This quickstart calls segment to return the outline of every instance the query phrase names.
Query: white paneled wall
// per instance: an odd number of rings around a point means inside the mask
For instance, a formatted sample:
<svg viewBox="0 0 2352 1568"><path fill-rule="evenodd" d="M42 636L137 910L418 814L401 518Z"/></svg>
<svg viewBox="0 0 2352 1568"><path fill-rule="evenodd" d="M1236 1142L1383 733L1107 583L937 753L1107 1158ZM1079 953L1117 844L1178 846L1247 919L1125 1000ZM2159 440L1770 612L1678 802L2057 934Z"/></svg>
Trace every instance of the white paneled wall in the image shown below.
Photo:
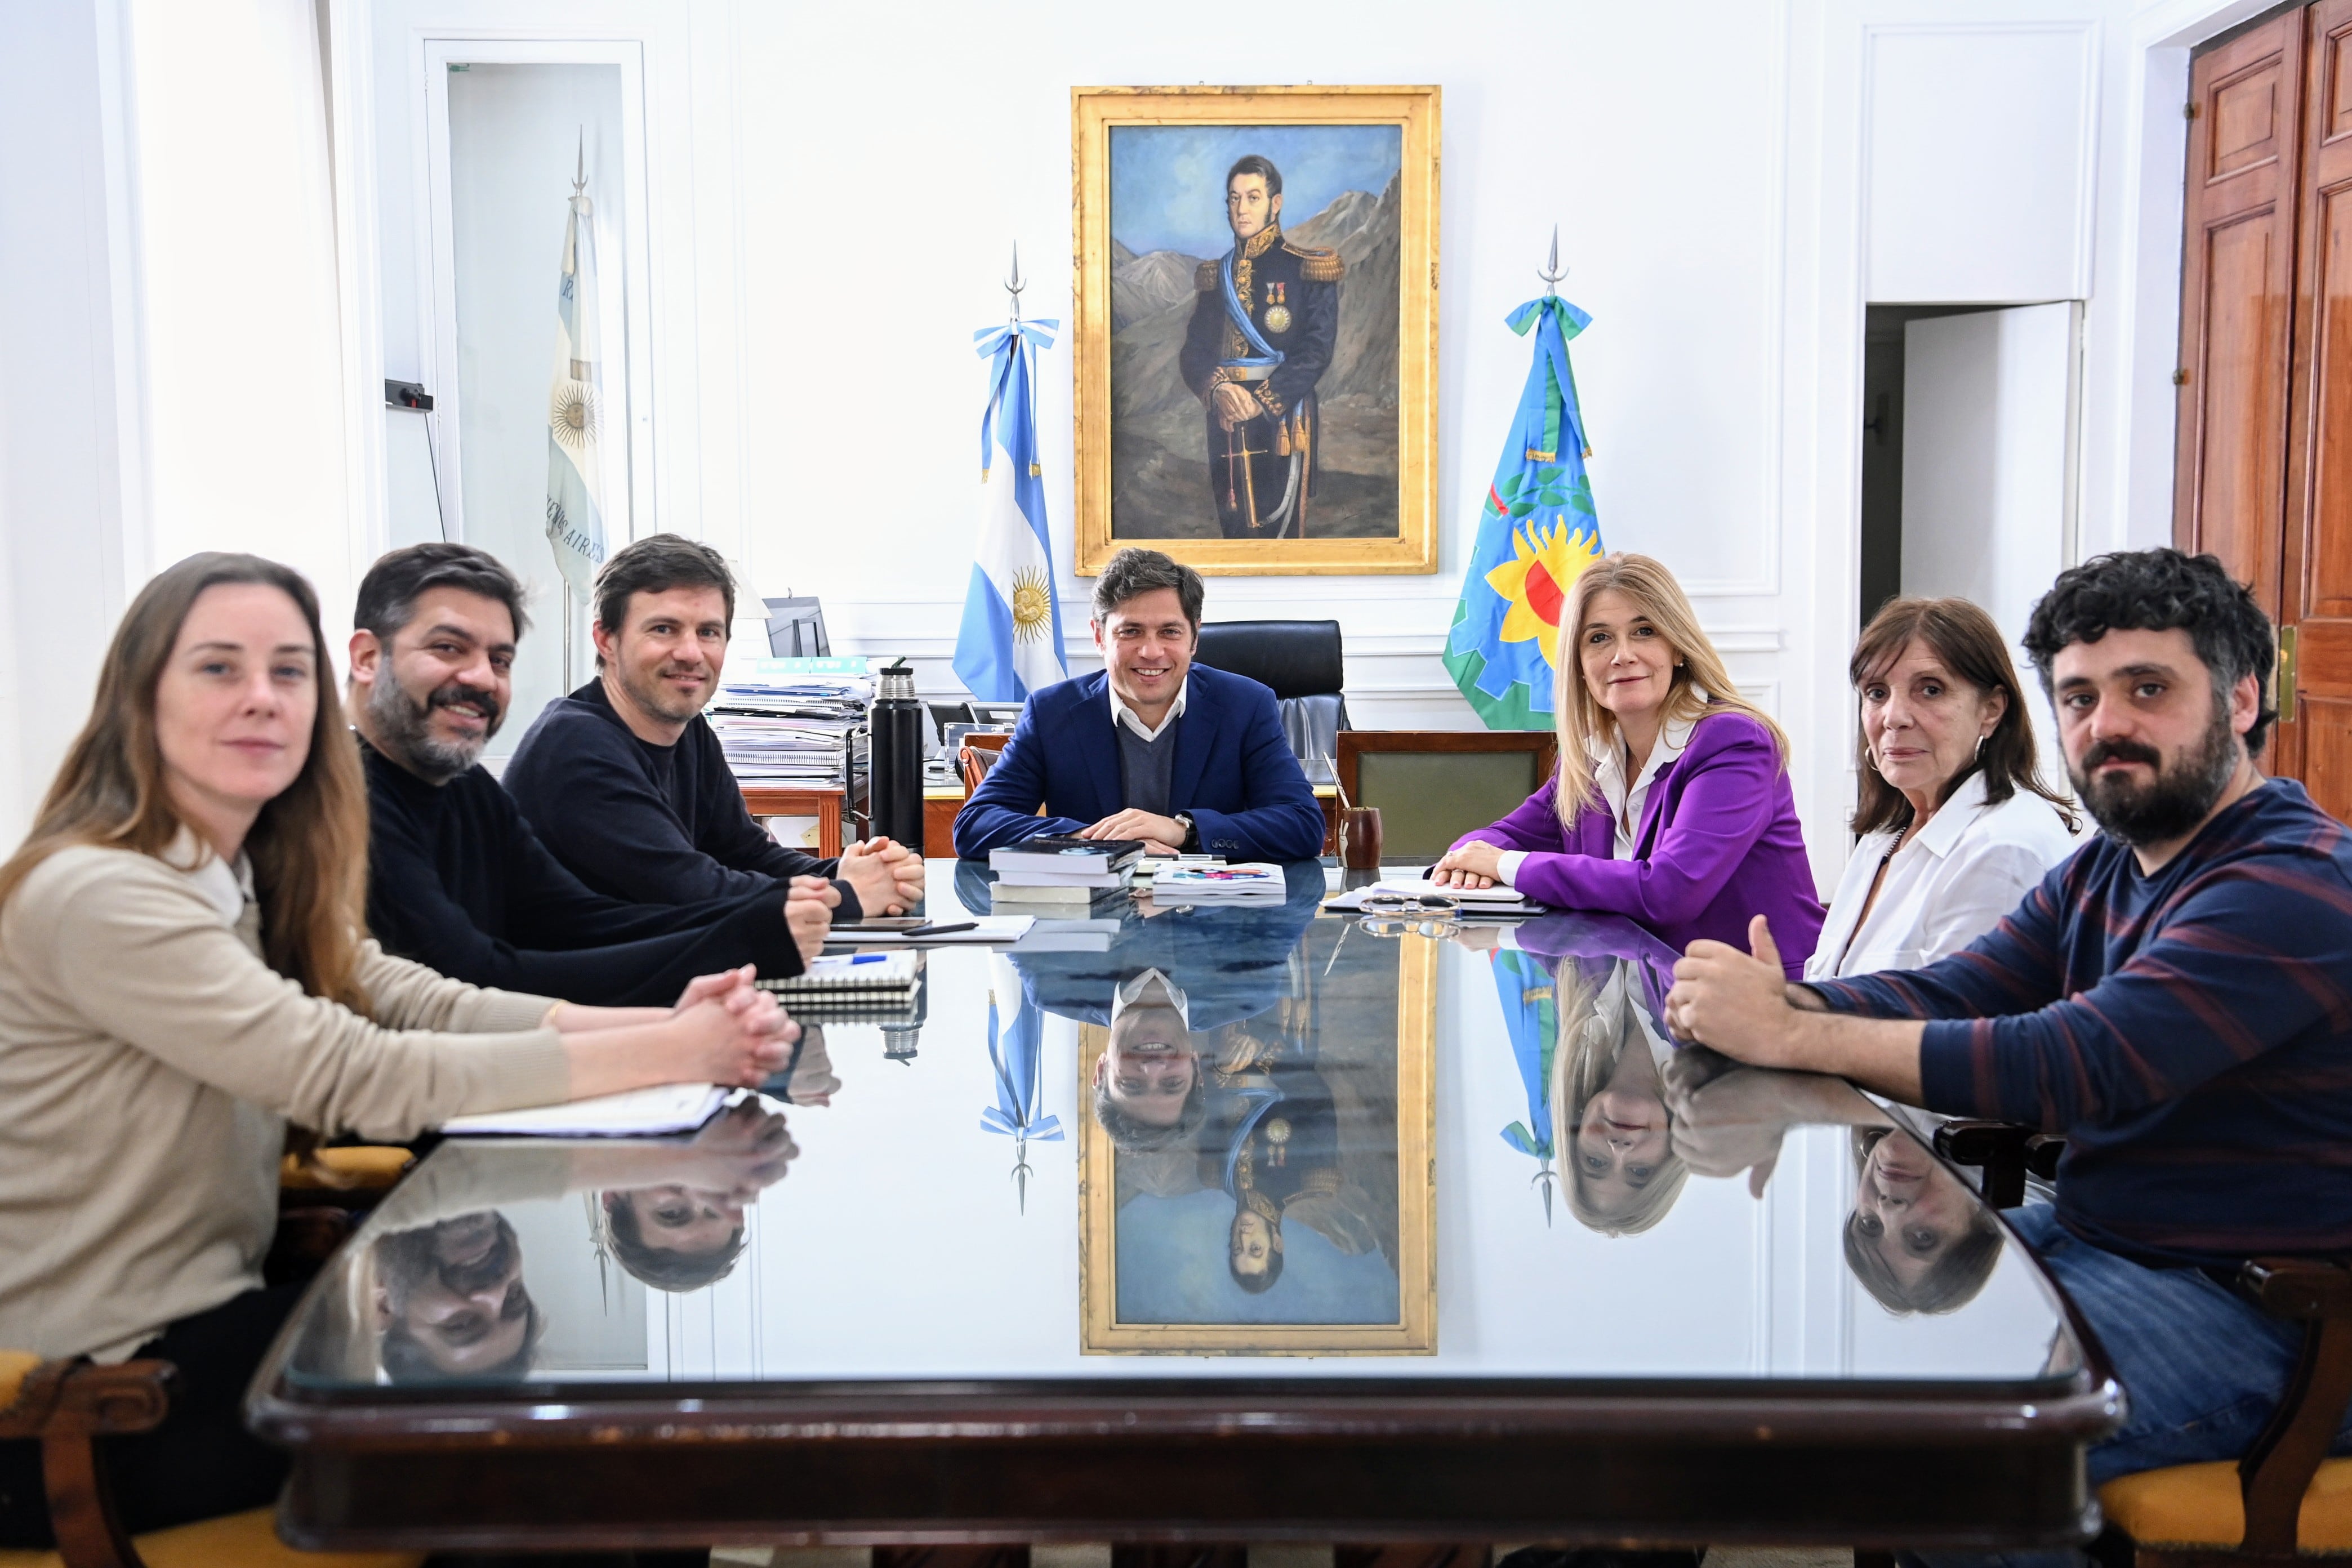
<svg viewBox="0 0 2352 1568"><path fill-rule="evenodd" d="M2184 48L2261 0L1693 0L1664 49L1648 7L1567 0L1535 16L1516 0L1300 0L1237 58L1225 33L1076 0L868 9L712 0L28 0L0 18L0 523L8 573L0 803L14 828L83 708L103 627L154 563L197 546L267 549L313 571L340 621L359 567L395 537L394 471L418 454L387 447L382 375L436 382L420 73L430 39L631 40L644 47L656 525L703 535L750 564L765 591L822 595L839 647L916 656L927 689L941 689L971 556L980 373L968 334L1002 315L1004 256L1016 238L1034 266L1029 313L1068 319L1068 187L1071 86L1210 80L1435 82L1444 89L1439 436L1440 571L1428 578L1213 579L1213 616L1336 616L1348 635L1349 701L1359 723L1435 728L1473 722L1436 659L1528 346L1505 328L1558 221L1570 295L1596 318L1574 346L1608 542L1659 554L1685 576L1740 679L1790 726L1800 804L1823 878L1843 861L1850 716L1842 669L1854 624L1862 312L1866 300L2084 300L2081 548L2158 540L2167 523ZM1045 354L1040 413L1057 556L1069 558L1070 353ZM1075 668L1085 668L1084 581L1062 574ZM319 14L330 19L328 100L310 69Z"/></svg>

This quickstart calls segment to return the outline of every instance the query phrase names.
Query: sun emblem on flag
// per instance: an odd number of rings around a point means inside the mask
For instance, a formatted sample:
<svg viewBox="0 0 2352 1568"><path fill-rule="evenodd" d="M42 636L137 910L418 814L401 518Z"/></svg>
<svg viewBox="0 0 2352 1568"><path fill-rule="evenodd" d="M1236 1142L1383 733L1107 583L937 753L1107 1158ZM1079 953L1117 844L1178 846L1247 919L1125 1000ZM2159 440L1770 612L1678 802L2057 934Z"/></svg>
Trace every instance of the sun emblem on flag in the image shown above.
<svg viewBox="0 0 2352 1568"><path fill-rule="evenodd" d="M550 421L552 437L568 450L577 454L598 436L600 413L593 386L576 379L567 379L558 386L551 399Z"/></svg>
<svg viewBox="0 0 2352 1568"><path fill-rule="evenodd" d="M1045 637L1051 608L1050 584L1043 569L1026 566L1015 574L1011 598L1014 637L1019 642L1035 641Z"/></svg>
<svg viewBox="0 0 2352 1568"><path fill-rule="evenodd" d="M1536 638L1547 662L1554 662L1555 634L1569 585L1601 553L1597 532L1571 532L1566 519L1557 519L1549 531L1536 519L1512 531L1513 558L1487 574L1485 580L1509 605L1498 635L1505 643Z"/></svg>

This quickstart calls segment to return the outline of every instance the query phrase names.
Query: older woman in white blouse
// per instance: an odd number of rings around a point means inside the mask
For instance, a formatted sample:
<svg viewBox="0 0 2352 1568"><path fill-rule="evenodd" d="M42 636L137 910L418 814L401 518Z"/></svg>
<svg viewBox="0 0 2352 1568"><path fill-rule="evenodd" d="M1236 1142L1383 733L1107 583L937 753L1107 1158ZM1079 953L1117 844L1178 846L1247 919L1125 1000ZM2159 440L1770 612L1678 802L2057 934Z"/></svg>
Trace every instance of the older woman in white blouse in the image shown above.
<svg viewBox="0 0 2352 1568"><path fill-rule="evenodd" d="M1860 838L1832 901L1805 978L1818 979L1922 966L1958 952L1998 924L2051 869L2073 852L2078 824L2068 805L2040 782L2025 699L2002 636L1987 613L1964 599L1903 598L1887 603L1864 630L1849 664L1860 702L1861 791L1853 826Z"/></svg>

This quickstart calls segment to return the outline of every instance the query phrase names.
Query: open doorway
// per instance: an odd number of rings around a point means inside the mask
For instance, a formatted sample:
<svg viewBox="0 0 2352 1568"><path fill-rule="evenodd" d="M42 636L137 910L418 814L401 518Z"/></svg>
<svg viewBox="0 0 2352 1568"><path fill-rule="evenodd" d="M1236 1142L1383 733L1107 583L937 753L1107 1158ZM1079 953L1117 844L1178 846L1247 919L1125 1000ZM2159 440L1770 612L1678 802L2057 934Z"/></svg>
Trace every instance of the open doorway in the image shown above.
<svg viewBox="0 0 2352 1568"><path fill-rule="evenodd" d="M2002 629L2029 692L2047 775L2061 783L2048 706L2036 698L2021 640L2032 608L2059 571L2077 559L2075 513L2079 449L2081 304L2059 301L2027 305L1878 305L1867 310L1864 378L1859 610L1864 624L1888 598L1904 595L1966 597L1984 608Z"/></svg>

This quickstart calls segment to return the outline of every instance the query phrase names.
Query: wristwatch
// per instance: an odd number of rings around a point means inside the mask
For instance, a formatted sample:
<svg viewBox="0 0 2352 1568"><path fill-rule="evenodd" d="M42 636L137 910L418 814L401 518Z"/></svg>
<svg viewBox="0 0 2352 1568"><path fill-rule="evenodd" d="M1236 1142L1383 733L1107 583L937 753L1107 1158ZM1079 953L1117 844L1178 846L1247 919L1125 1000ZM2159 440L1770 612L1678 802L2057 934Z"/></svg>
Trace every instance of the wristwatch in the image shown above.
<svg viewBox="0 0 2352 1568"><path fill-rule="evenodd" d="M1171 818L1183 829L1184 837L1181 846L1181 852L1197 852L1200 846L1198 827L1190 813L1177 813Z"/></svg>

